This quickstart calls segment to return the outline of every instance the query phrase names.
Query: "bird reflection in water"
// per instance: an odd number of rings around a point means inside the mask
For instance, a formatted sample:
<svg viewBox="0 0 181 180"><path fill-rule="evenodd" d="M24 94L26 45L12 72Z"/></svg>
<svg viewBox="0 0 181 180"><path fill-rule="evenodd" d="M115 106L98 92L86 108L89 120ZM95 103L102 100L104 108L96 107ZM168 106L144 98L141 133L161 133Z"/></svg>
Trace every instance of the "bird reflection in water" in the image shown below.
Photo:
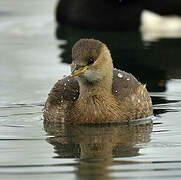
<svg viewBox="0 0 181 180"><path fill-rule="evenodd" d="M114 161L113 158L132 157L139 156L140 144L144 143L148 143L150 140L150 134L152 130L153 125L151 120L136 122L132 124L124 124L84 125L79 125L64 123L66 124L56 123L51 123L47 121L44 121L44 127L47 134L52 136L47 137L47 142L54 146L54 150L56 154L55 158L79 158L79 161L76 172L78 178L84 177L84 175L92 177L91 174L95 175L96 179L111 179L110 174L111 170L107 167L117 164L122 164L129 163L127 164L138 163L134 162L118 161L120 160Z"/></svg>

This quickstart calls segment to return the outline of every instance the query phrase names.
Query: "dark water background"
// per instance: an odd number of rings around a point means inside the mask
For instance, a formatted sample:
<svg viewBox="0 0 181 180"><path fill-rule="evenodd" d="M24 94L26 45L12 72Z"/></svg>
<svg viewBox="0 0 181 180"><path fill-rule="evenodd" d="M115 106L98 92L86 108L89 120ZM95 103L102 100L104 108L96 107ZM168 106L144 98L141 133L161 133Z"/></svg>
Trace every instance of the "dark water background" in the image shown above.
<svg viewBox="0 0 181 180"><path fill-rule="evenodd" d="M61 27L57 29L54 20L53 14L56 1L52 0L24 1L26 0L1 0L0 5L0 110L0 179L45 179L112 179L181 179L181 100L181 39L177 38L172 39L157 37L149 41L144 41L146 35L136 32L102 32L82 30L69 27ZM48 125L43 126L42 115L42 109L48 93L50 89L57 80L70 73L69 66L66 62L70 62L71 47L75 41L83 37L93 37L99 39L108 44L111 50L114 61L114 65L118 68L131 72L141 81L147 85L154 104L154 112L156 116L152 124L148 123L129 126L87 127L52 126Z"/></svg>

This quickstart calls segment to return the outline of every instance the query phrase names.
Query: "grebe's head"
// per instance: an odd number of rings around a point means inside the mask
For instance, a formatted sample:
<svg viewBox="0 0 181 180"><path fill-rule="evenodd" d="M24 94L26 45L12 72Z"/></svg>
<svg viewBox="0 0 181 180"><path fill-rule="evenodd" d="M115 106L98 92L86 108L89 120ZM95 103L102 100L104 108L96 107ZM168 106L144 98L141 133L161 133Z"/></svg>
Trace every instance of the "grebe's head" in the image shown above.
<svg viewBox="0 0 181 180"><path fill-rule="evenodd" d="M81 39L77 42L76 42L72 49L72 61L71 68L72 76L77 77L78 81L82 83L92 83L101 81L104 79L108 78L112 78L112 74L113 68L112 59L109 50L105 44L97 40L91 39Z"/></svg>

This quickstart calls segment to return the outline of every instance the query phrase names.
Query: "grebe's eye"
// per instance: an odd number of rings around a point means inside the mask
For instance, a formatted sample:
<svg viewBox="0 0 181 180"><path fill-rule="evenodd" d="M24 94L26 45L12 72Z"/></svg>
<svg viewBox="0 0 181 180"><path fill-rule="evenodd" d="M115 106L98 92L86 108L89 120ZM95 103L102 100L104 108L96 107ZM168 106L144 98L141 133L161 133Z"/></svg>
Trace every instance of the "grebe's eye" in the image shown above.
<svg viewBox="0 0 181 180"><path fill-rule="evenodd" d="M88 66L93 64L94 63L94 59L92 57L90 58L89 59L87 64Z"/></svg>

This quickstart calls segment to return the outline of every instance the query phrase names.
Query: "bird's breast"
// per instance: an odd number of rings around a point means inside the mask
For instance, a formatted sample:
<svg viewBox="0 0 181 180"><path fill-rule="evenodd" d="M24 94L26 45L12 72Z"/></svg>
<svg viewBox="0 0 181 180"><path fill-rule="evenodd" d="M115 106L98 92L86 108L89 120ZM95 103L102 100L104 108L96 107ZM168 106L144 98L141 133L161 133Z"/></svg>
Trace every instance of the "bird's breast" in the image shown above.
<svg viewBox="0 0 181 180"><path fill-rule="evenodd" d="M80 97L74 105L71 112L71 116L69 113L69 121L79 123L100 123L115 122L119 115L119 108L114 98L109 96L90 96L86 97Z"/></svg>

